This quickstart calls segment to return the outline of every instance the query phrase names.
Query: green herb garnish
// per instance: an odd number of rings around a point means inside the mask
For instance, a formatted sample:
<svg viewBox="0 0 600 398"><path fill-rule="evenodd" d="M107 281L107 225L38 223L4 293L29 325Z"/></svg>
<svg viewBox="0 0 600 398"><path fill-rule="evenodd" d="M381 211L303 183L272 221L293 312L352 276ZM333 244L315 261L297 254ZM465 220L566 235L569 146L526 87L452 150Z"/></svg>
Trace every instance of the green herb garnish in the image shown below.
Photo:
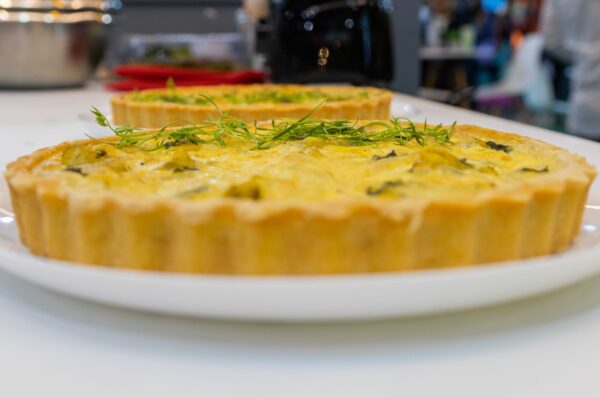
<svg viewBox="0 0 600 398"><path fill-rule="evenodd" d="M299 141L310 137L319 139L338 145L362 146L385 142L403 145L413 140L423 146L427 139L443 144L449 143L455 124L449 127L440 125L432 126L418 126L408 119L400 118L393 118L388 121L373 121L362 124L357 121L341 120L328 120L311 117L324 102L322 102L300 119L276 119L265 125L245 122L222 111L210 97L204 97L218 112L218 118L198 124L190 123L182 127L172 128L168 125L157 131L148 133L139 128L128 126L113 127L102 113L96 108L91 109L98 124L108 128L120 138L117 143L104 142L119 147L136 147L149 151L186 144L202 144L211 143L226 147L226 139L235 139L252 143L255 149L267 149L287 141Z"/></svg>
<svg viewBox="0 0 600 398"><path fill-rule="evenodd" d="M171 90L174 90L176 87L175 81L173 77L171 76L169 76L166 81L166 87Z"/></svg>

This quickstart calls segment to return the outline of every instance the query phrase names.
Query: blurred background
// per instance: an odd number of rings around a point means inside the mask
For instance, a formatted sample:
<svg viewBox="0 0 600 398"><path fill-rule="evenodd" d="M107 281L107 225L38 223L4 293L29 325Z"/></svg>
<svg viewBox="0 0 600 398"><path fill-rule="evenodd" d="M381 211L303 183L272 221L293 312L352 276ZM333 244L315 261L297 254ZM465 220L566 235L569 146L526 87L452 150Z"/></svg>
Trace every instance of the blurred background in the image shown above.
<svg viewBox="0 0 600 398"><path fill-rule="evenodd" d="M90 81L100 82L109 90L125 90L164 86L170 76L179 85L230 83L275 82L369 84L558 131L594 137L594 131L577 131L567 121L572 110L573 58L565 52L549 51L542 21L549 3L555 0L211 0L0 0L0 86L6 89L30 89L78 86Z"/></svg>

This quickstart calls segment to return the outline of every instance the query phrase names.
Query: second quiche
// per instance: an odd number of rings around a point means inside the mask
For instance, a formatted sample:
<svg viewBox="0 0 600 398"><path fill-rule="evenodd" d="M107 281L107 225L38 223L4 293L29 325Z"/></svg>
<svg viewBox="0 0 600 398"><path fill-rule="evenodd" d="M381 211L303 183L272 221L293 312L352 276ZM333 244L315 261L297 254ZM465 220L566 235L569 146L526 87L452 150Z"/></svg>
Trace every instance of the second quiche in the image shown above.
<svg viewBox="0 0 600 398"><path fill-rule="evenodd" d="M145 128L160 128L166 125L196 123L219 117L220 110L232 116L246 121L267 120L278 118L299 118L314 110L317 105L322 104L312 116L328 119L385 119L389 117L392 93L386 90L370 87L287 85L265 84L267 85L237 85L203 86L149 90L125 94L113 98L111 102L114 122L119 125L133 125Z"/></svg>

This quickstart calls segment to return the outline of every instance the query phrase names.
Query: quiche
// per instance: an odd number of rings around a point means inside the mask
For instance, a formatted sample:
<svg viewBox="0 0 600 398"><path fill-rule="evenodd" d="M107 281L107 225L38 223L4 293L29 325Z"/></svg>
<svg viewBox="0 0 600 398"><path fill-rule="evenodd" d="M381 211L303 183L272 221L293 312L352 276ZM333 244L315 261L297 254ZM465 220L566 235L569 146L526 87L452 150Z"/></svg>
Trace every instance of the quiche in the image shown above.
<svg viewBox="0 0 600 398"><path fill-rule="evenodd" d="M146 90L117 96L111 99L112 111L114 122L119 125L132 125L147 128L160 128L168 124L199 123L219 116L220 111L226 112L235 117L246 121L265 120L276 118L301 118L321 104L313 116L331 119L389 119L390 105L392 93L386 90L370 87L329 86L258 84L256 85L235 85L203 86Z"/></svg>
<svg viewBox="0 0 600 398"><path fill-rule="evenodd" d="M308 118L275 120L255 125L223 114L212 123L151 131L113 126L98 112L98 122L113 129L115 137L67 142L32 153L9 164L6 173L21 240L36 255L75 262L122 268L205 274L252 275L350 274L457 267L545 255L567 249L578 233L588 190L596 171L583 158L552 145L526 137L468 125L442 126L419 125L397 119L368 121L330 120Z"/></svg>

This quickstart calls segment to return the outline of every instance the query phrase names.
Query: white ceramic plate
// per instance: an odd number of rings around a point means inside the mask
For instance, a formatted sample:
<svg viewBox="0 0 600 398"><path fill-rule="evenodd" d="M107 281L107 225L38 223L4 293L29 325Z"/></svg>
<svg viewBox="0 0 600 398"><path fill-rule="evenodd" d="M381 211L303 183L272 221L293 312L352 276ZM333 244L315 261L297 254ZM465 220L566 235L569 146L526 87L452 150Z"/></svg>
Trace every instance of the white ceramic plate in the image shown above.
<svg viewBox="0 0 600 398"><path fill-rule="evenodd" d="M11 215L0 216L0 268L38 285L76 297L123 307L179 315L236 319L290 321L321 320L349 320L417 315L471 308L515 300L566 286L600 272L600 211L588 209L581 236L571 250L563 254L530 260L451 270L418 272L398 274L322 277L218 277L115 270L108 268L76 265L31 256L18 241Z"/></svg>
<svg viewBox="0 0 600 398"><path fill-rule="evenodd" d="M6 186L0 184L0 268L38 285L73 296L106 304L147 311L190 316L253 320L292 321L352 320L417 315L466 309L516 300L567 286L600 272L600 187L596 183L592 188L580 236L570 250L558 255L521 261L457 269L387 274L321 277L229 277L186 275L118 270L101 267L77 265L32 256L19 242L6 193ZM600 165L600 144L570 138L537 130L532 132L536 137L557 142L587 156L596 166ZM15 147L15 152L23 151Z"/></svg>

